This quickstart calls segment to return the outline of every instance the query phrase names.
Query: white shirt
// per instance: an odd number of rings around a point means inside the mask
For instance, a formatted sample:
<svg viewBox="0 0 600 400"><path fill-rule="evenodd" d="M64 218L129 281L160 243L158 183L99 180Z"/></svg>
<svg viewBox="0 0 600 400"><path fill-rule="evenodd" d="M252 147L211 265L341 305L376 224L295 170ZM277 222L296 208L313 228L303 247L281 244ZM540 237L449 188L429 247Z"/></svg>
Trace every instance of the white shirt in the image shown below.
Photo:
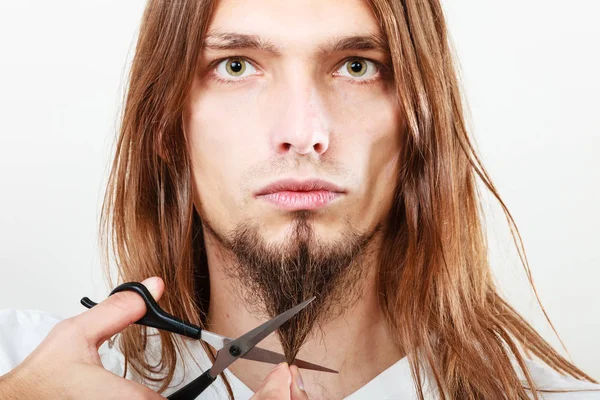
<svg viewBox="0 0 600 400"><path fill-rule="evenodd" d="M0 376L17 366L45 337L53 326L60 321L60 317L44 311L6 309L0 311ZM400 399L407 400L418 399L411 375L408 358L404 357L359 389L344 399L349 400ZM600 400L600 385L577 380L571 377L561 375L547 367L527 359L527 364L534 379L541 389L562 389L575 390L575 392L559 393L540 393L540 398L548 400ZM200 354L199 366L189 360L178 363L171 386L163 395L167 396L185 385L211 366L210 361L197 341L186 341L194 354ZM124 362L123 356L115 347L110 348L107 342L100 347L99 352L103 366L108 370L122 377ZM244 400L250 399L253 393L247 386L233 375L230 371L226 370L225 374L231 384L235 399ZM204 400L227 399L227 393L220 377L198 398ZM427 398L436 398L434 389L425 383ZM186 372L184 377L182 364L185 364ZM136 379L128 373L127 379Z"/></svg>

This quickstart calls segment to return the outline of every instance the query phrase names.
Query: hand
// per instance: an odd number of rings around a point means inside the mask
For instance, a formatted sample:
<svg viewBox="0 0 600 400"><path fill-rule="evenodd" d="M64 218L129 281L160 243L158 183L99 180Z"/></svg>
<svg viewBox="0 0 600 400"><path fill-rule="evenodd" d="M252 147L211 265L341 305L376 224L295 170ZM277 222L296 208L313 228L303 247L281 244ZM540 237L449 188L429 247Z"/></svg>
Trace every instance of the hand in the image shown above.
<svg viewBox="0 0 600 400"><path fill-rule="evenodd" d="M138 383L123 378L103 368L97 349L108 339L143 317L146 311L145 303L139 295L130 291L123 291L112 295L91 309L76 316L64 320L55 325L48 335L36 349L19 365L7 374L0 378L0 397L5 400L48 399L115 399L139 399L155 400L166 399L152 390ZM142 282L157 301L162 295L165 283L159 278L153 277Z"/></svg>
<svg viewBox="0 0 600 400"><path fill-rule="evenodd" d="M271 371L271 373L266 377L258 391L254 395L250 400L308 400L308 396L304 390L302 380L298 368L294 365L290 366L286 363L281 363Z"/></svg>

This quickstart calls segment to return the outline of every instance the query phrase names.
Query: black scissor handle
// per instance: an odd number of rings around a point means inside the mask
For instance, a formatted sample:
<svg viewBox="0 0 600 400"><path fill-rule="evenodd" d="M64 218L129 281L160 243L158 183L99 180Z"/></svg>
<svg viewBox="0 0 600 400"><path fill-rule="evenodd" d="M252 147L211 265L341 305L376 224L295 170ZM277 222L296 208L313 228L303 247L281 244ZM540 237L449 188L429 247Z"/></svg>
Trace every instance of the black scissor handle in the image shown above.
<svg viewBox="0 0 600 400"><path fill-rule="evenodd" d="M113 289L109 296L118 292L125 291L133 291L137 293L144 299L147 309L146 313L142 318L135 322L135 324L146 326L168 331L195 339L200 339L202 329L195 325L184 321L168 313L161 309L145 286L139 282L126 282ZM84 307L91 308L98 304L86 297L83 297L80 302Z"/></svg>
<svg viewBox="0 0 600 400"><path fill-rule="evenodd" d="M217 379L210 375L210 370L207 370L201 375L172 394L166 397L170 400L191 400L195 399L207 388Z"/></svg>

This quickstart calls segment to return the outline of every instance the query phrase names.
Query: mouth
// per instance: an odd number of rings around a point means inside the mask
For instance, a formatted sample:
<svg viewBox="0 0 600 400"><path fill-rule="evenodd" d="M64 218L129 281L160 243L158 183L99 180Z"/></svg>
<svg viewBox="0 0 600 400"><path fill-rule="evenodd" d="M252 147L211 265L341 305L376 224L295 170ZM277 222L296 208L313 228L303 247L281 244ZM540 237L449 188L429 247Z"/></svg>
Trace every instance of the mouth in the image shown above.
<svg viewBox="0 0 600 400"><path fill-rule="evenodd" d="M315 210L326 206L347 193L344 189L327 181L315 179L311 180L301 180L288 179L275 182L261 189L255 194L255 198L263 200L280 209L289 211L308 210Z"/></svg>

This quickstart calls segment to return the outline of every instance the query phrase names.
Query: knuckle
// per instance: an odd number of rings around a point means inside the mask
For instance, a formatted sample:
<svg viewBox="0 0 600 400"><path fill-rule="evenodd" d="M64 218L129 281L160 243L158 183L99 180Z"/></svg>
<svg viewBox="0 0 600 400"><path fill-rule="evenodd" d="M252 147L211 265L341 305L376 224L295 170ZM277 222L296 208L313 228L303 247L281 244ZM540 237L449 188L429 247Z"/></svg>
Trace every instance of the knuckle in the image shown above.
<svg viewBox="0 0 600 400"><path fill-rule="evenodd" d="M60 321L50 330L50 334L56 336L70 336L75 335L82 332L82 330L80 325L75 317L71 317Z"/></svg>
<svg viewBox="0 0 600 400"><path fill-rule="evenodd" d="M75 317L70 317L59 322L51 329L48 335L49 339L58 343L68 342L72 346L80 343L84 340L88 340L89 333L88 335L86 328L79 318Z"/></svg>

